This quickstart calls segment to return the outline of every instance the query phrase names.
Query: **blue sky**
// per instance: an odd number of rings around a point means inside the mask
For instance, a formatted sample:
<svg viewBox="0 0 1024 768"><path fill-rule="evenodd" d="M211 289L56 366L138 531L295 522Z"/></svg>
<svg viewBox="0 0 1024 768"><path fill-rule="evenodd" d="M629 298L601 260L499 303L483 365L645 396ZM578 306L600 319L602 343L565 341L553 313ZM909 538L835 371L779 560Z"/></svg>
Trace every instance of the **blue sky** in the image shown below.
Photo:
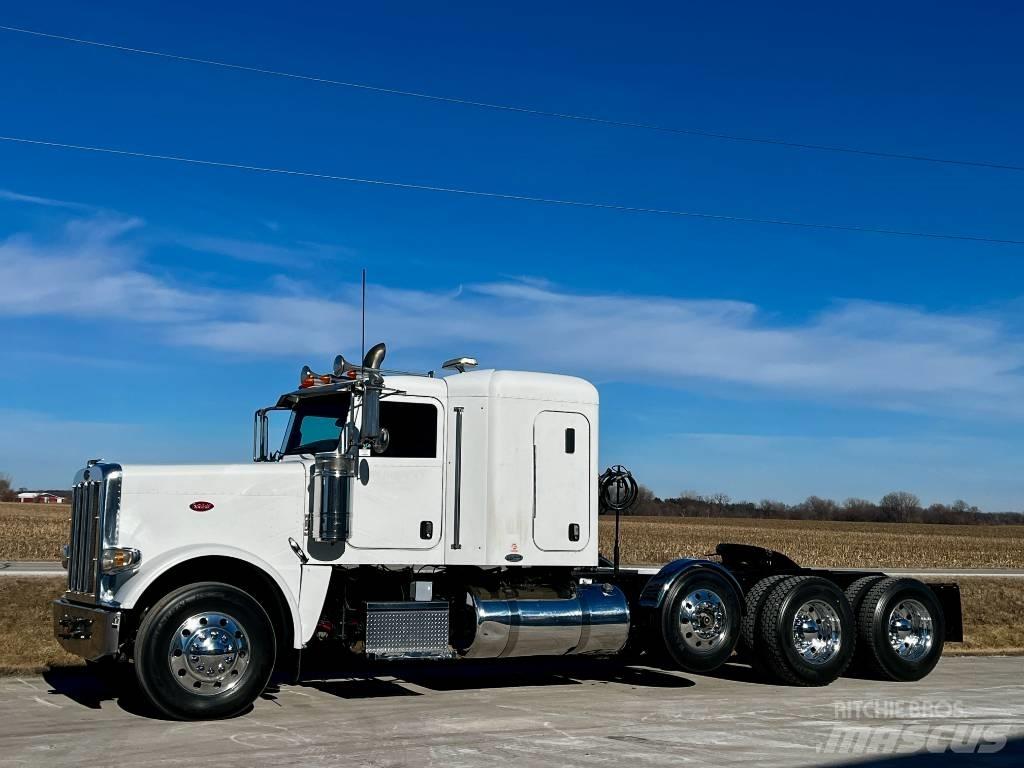
<svg viewBox="0 0 1024 768"><path fill-rule="evenodd" d="M302 363L325 368L336 353L358 350L358 269L370 271L368 339L388 341L392 365L427 369L456 354L476 354L486 366L540 369L587 375L602 394L602 462L625 462L659 494L724 491L736 498L868 497L901 487L929 501L963 498L991 510L1024 509L1024 247L781 228L485 200L0 143L0 335L0 469L25 486L66 486L74 469L91 455L124 461L246 460L252 411L293 386ZM911 3L871 10L794 7L789 15L759 3L707 9L663 3L631 14L619 3L517 4L513 12L477 4L305 4L299 12L266 2L168 5L45 3L5 8L0 24L374 85L624 120L909 153L1024 165L1019 6ZM516 115L132 55L0 31L0 135L408 182L716 213L1021 239L1022 173L797 150Z"/></svg>

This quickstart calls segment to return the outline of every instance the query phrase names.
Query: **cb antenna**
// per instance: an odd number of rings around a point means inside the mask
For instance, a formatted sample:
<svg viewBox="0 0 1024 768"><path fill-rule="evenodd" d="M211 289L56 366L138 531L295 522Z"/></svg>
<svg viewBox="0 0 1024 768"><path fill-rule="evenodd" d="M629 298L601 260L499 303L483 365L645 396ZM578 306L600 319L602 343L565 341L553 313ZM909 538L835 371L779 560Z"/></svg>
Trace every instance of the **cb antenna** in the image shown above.
<svg viewBox="0 0 1024 768"><path fill-rule="evenodd" d="M366 306L366 270L364 266L361 275L361 360L365 360L365 353L366 355L365 344Z"/></svg>

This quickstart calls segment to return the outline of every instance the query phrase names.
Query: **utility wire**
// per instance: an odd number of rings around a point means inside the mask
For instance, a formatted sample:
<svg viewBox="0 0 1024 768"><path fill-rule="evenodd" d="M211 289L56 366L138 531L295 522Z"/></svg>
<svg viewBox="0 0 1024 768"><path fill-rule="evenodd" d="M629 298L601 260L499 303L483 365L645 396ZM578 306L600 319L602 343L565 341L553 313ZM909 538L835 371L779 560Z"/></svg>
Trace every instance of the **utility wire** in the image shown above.
<svg viewBox="0 0 1024 768"><path fill-rule="evenodd" d="M720 140L777 146L786 148L829 152L899 160L1023 172L1024 166L1005 163L966 160L788 140L669 126L644 122L637 122L473 100L294 73L127 46L9 26L0 25L0 30L55 40L131 53L309 82L485 109L517 113L533 116L682 135L695 136Z"/></svg>
<svg viewBox="0 0 1024 768"><path fill-rule="evenodd" d="M890 229L864 226L833 224L688 211L516 194L332 174L161 154L0 135L0 141L12 143L128 157L167 161L195 165L352 183L402 189L454 194L466 196L635 213L641 213L732 222L866 233L884 235L1014 245L1024 245L1024 240L1006 239L984 236Z"/></svg>

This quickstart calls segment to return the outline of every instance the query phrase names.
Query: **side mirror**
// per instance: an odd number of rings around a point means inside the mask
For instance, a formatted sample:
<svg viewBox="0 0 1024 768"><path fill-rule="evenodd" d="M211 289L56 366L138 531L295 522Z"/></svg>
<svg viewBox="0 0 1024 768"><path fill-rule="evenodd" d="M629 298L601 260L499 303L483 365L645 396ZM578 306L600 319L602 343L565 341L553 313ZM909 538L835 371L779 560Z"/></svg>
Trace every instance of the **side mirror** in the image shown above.
<svg viewBox="0 0 1024 768"><path fill-rule="evenodd" d="M258 409L254 414L253 431L253 462L260 462L276 461L278 457L278 451L270 449L272 444L280 445L283 435L278 433L276 443L272 434L272 429L270 413L289 409L275 407Z"/></svg>
<svg viewBox="0 0 1024 768"><path fill-rule="evenodd" d="M376 439L373 443L372 448L373 452L377 454L382 454L386 452L390 443L390 435L388 429L382 426Z"/></svg>

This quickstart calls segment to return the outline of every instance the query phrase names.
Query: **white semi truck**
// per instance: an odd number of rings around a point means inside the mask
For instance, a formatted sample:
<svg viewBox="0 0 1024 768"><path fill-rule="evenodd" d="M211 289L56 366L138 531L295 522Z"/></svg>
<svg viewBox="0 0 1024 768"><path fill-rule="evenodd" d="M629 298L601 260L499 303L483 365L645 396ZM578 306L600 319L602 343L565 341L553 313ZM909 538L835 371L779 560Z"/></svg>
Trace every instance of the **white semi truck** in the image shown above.
<svg viewBox="0 0 1024 768"><path fill-rule="evenodd" d="M247 709L277 670L297 674L303 650L318 644L342 670L353 660L492 658L577 654L638 659L699 673L712 671L738 652L770 676L792 685L827 685L855 662L866 672L889 679L917 680L933 669L945 641L962 639L959 589L876 573L802 568L781 553L745 545L723 544L707 559L678 559L660 568L625 568L598 553L598 512L627 507L636 486L621 467L598 474L598 394L591 384L577 377L478 369L469 357L449 361L447 377L387 372L381 343L354 366L339 355L329 375L302 369L300 387L255 414L252 464L147 466L90 461L75 479L69 544L65 547L68 592L53 604L54 634L64 648L106 669L131 670L145 699L167 716L186 719L227 717ZM283 410L290 416L280 449L270 450L270 412Z"/></svg>

